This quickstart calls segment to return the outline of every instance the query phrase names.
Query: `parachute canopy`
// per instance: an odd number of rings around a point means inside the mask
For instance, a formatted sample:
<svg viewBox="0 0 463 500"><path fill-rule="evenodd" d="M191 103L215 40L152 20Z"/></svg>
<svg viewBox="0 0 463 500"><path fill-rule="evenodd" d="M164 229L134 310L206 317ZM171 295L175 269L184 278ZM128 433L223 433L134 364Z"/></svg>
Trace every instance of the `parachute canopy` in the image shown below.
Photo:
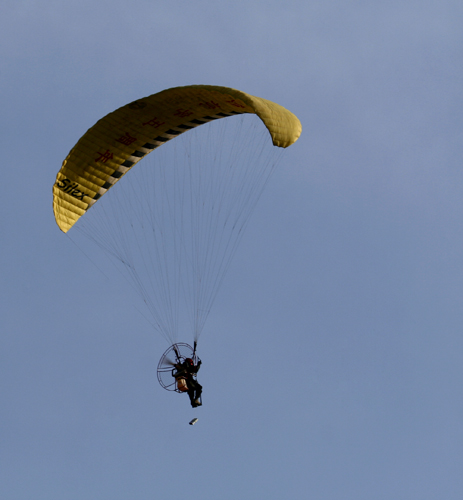
<svg viewBox="0 0 463 500"><path fill-rule="evenodd" d="M252 213L283 151L298 139L302 126L294 114L277 104L230 88L210 86L190 86L170 89L133 102L107 115L85 133L64 161L53 188L55 218L62 231L67 232L92 205L96 206L77 223L71 238L84 236L84 247L90 241L104 252L102 264L117 269L147 306L152 326L172 345L188 332L197 341ZM141 162L121 184L96 203L123 176L141 159L168 141L165 146Z"/></svg>
<svg viewBox="0 0 463 500"><path fill-rule="evenodd" d="M285 148L294 143L301 133L301 124L296 116L283 107L273 102L230 88L205 85L193 85L168 89L128 104L105 116L86 132L70 152L57 175L53 190L54 198L53 203L56 222L63 232L67 232L85 212L143 157L166 142L195 127L225 117L246 113L257 114L269 131L274 145Z"/></svg>

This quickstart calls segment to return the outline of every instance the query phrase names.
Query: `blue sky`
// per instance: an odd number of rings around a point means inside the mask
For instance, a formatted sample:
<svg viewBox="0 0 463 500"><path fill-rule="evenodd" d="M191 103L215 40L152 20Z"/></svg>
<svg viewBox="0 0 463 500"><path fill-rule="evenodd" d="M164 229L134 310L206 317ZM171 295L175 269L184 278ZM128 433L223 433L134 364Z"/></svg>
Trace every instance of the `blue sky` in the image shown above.
<svg viewBox="0 0 463 500"><path fill-rule="evenodd" d="M463 494L463 370L463 231L462 111L463 5L456 1L292 1L216 2L3 0L0 27L1 146L3 151L1 284L0 413L0 497L8 500L192 498L197 499L311 498L318 499L460 499ZM228 86L278 102L298 115L304 128L300 140L286 152L253 217L201 337L203 407L192 411L185 397L167 393L157 384L155 368L167 342L150 328L113 279L102 275L54 222L51 189L60 164L80 136L100 117L128 102L170 87L198 83ZM194 415L200 419L194 427L187 424Z"/></svg>

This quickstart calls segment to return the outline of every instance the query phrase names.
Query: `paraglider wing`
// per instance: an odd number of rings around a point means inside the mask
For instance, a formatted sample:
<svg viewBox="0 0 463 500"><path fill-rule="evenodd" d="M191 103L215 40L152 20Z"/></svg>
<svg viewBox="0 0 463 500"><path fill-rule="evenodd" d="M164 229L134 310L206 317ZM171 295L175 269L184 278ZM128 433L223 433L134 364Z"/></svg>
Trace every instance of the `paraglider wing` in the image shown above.
<svg viewBox="0 0 463 500"><path fill-rule="evenodd" d="M276 103L229 88L216 86L195 85L183 87L172 88L128 104L105 116L84 134L67 156L58 174L53 188L54 198L53 203L56 222L63 232L67 232L85 212L143 157L166 142L191 129L214 120L243 113L253 113L259 116L269 131L274 145L284 148L289 146L297 140L301 132L301 124L295 115Z"/></svg>

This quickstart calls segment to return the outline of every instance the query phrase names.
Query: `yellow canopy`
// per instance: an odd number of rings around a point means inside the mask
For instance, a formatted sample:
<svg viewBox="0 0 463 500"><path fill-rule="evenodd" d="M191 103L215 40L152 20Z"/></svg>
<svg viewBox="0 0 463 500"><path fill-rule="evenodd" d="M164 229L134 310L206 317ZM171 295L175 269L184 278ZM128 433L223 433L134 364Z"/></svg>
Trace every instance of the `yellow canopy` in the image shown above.
<svg viewBox="0 0 463 500"><path fill-rule="evenodd" d="M285 148L294 143L300 135L302 128L300 122L296 116L283 107L275 103L231 88L203 85L194 85L168 89L128 104L107 115L100 120L83 135L65 159L57 176L53 189L53 205L56 222L63 232L67 232L86 211L135 164L147 154L171 139L186 131L213 120L244 113L253 113L258 115L269 131L274 145Z"/></svg>

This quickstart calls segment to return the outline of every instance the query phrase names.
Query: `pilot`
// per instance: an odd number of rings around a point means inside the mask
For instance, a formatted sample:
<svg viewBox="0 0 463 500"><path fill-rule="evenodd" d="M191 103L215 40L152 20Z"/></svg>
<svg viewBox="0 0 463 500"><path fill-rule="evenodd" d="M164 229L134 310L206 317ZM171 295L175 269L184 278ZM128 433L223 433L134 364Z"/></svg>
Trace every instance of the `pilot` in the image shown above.
<svg viewBox="0 0 463 500"><path fill-rule="evenodd" d="M202 387L195 378L198 371L201 365L201 359L195 366L193 359L187 358L181 363L175 364L175 369L172 374L175 378L177 383L177 387L180 392L187 392L190 399L191 406L194 408L202 405L201 399Z"/></svg>

